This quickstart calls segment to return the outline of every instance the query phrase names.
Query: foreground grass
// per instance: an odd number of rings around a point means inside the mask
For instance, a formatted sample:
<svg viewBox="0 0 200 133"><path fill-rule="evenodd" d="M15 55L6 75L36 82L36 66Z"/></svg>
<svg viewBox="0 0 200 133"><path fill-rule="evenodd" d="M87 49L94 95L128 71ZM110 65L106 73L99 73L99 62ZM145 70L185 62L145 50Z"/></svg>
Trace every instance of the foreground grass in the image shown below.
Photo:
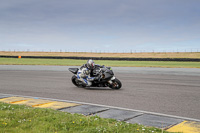
<svg viewBox="0 0 200 133"><path fill-rule="evenodd" d="M95 63L107 66L124 67L157 67L176 68L200 68L200 62L186 62L162 61L117 61L99 60L95 60ZM14 58L0 58L0 64L3 65L51 65L70 66L81 66L81 65L86 63L86 60L81 60L63 59L34 59L20 58L22 59Z"/></svg>
<svg viewBox="0 0 200 133"><path fill-rule="evenodd" d="M157 128L149 127L145 127L141 125L135 124L131 124L114 120L112 119L104 119L97 116L85 116L77 114L72 114L64 112L54 110L50 109L46 109L34 108L22 105L17 105L2 103L0 103L0 131L4 133L4 132L27 133L41 133L46 132L59 133L63 133L70 132L77 133L81 132L86 133L97 133L102 132L100 133L106 132L115 133L113 132L142 133L158 133L162 132L167 133L167 132Z"/></svg>

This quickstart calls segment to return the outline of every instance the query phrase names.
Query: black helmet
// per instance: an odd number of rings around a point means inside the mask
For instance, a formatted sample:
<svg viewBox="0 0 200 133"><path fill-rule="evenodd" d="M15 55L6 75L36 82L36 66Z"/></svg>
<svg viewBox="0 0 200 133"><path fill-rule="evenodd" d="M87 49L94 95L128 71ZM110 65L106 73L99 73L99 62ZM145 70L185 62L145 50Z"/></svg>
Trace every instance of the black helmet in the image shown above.
<svg viewBox="0 0 200 133"><path fill-rule="evenodd" d="M91 59L90 58L87 62L87 68L92 69L94 69L95 65L94 61Z"/></svg>

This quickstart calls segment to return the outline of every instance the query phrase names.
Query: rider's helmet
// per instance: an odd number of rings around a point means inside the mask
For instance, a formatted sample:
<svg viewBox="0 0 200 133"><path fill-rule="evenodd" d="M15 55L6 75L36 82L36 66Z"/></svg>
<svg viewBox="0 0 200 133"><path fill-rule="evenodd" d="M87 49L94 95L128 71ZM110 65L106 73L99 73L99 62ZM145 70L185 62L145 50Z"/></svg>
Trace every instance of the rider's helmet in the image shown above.
<svg viewBox="0 0 200 133"><path fill-rule="evenodd" d="M94 69L95 65L94 61L91 59L90 58L87 62L87 68L92 69Z"/></svg>

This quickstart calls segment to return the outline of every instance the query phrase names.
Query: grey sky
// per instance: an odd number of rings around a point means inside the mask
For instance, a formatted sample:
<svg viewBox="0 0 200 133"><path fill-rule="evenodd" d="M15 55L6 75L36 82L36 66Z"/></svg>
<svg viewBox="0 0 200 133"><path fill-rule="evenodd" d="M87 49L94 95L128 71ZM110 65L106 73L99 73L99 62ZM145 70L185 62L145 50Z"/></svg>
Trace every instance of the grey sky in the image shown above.
<svg viewBox="0 0 200 133"><path fill-rule="evenodd" d="M117 0L38 0L0 0L0 50L42 50L47 51L51 50L74 51L107 51L111 52L116 51L120 52L134 50L156 51L188 50L200 50L200 1L198 0Z"/></svg>

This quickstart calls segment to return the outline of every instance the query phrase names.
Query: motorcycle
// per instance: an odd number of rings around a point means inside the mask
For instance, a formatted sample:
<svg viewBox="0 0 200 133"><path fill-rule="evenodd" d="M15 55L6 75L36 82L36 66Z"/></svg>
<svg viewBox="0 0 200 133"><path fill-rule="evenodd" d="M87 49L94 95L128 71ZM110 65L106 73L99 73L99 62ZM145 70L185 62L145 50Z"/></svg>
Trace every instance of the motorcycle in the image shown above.
<svg viewBox="0 0 200 133"><path fill-rule="evenodd" d="M121 84L120 80L115 77L113 72L111 68L112 67L105 67L101 68L95 68L93 71L94 74L99 76L99 80L96 80L92 81L92 85L89 87L110 87L112 89L120 89L122 86L122 82ZM78 80L77 75L77 73L79 69L77 68L69 68L69 71L73 73L74 74L71 79L72 82L75 86L83 88L87 87L82 83L82 81Z"/></svg>

